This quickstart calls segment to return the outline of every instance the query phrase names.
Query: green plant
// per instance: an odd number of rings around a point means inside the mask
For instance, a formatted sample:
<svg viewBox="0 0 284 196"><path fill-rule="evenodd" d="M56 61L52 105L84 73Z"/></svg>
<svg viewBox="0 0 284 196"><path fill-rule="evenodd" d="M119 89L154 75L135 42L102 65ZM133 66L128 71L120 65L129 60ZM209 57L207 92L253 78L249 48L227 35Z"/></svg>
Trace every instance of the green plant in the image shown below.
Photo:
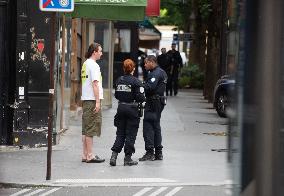
<svg viewBox="0 0 284 196"><path fill-rule="evenodd" d="M179 87L182 88L188 87L193 88L202 89L203 87L204 77L204 73L200 71L199 66L197 65L190 65L185 67L184 67L181 69L179 81Z"/></svg>
<svg viewBox="0 0 284 196"><path fill-rule="evenodd" d="M184 76L180 77L178 82L179 86L179 88L184 88L189 87L190 79L191 78L187 76Z"/></svg>

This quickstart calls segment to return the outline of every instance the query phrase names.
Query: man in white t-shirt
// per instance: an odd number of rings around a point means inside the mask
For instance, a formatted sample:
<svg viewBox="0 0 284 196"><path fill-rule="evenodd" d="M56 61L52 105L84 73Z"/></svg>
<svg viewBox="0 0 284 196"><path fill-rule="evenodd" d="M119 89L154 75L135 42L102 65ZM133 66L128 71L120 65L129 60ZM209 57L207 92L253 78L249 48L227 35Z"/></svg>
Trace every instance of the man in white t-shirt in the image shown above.
<svg viewBox="0 0 284 196"><path fill-rule="evenodd" d="M100 163L105 161L105 159L101 159L98 155L94 156L92 151L93 145L93 136L100 137L101 133L102 116L101 111L101 101L103 98L102 77L101 74L100 67L95 60L99 60L102 55L102 48L100 44L96 43L92 43L89 47L85 57L87 59L83 64L81 72L82 88L82 94L81 98L83 107L82 124L82 137L83 149L82 162L91 163Z"/></svg>

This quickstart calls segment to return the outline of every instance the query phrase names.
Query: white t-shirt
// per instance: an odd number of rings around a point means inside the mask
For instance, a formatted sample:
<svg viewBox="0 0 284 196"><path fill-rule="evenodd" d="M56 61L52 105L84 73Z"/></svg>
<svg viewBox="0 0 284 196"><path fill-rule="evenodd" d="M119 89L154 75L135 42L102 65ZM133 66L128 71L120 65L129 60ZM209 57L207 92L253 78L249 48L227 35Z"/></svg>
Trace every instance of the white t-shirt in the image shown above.
<svg viewBox="0 0 284 196"><path fill-rule="evenodd" d="M99 89L99 99L103 99L103 98L102 77L99 65L92 59L87 59L83 64L81 72L82 86L82 93L81 100L95 100L94 92L93 87L93 81L98 81Z"/></svg>

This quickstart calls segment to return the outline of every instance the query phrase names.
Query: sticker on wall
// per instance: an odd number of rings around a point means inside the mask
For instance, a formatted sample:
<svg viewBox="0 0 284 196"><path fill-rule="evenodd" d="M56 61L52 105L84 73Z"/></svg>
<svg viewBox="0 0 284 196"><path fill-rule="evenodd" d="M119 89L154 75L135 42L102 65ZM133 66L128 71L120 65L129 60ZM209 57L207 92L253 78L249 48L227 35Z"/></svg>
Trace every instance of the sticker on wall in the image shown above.
<svg viewBox="0 0 284 196"><path fill-rule="evenodd" d="M44 40L42 39L38 39L37 42L37 48L40 54L42 54L42 53L44 49Z"/></svg>
<svg viewBox="0 0 284 196"><path fill-rule="evenodd" d="M24 95L24 87L19 87L19 95L22 96Z"/></svg>

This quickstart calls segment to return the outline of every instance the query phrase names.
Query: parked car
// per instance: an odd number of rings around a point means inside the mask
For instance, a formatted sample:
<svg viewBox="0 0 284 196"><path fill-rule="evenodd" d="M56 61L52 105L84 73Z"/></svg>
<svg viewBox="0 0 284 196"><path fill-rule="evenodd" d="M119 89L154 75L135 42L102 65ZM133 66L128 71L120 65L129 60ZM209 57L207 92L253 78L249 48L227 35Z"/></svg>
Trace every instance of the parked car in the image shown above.
<svg viewBox="0 0 284 196"><path fill-rule="evenodd" d="M232 94L235 87L235 80L233 76L229 75L224 75L217 81L214 90L214 98L213 105L217 112L220 117L227 117L227 109L229 104L232 100Z"/></svg>

